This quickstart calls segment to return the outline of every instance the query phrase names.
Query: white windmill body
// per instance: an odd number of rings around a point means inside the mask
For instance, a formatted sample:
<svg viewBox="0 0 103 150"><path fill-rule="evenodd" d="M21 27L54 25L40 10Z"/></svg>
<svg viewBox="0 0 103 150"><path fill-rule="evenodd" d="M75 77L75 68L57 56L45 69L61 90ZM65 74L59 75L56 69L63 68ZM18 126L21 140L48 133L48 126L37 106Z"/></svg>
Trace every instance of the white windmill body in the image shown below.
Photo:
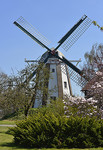
<svg viewBox="0 0 103 150"><path fill-rule="evenodd" d="M68 69L66 64L61 61L61 60L57 58L52 56L52 57L49 58L45 65L48 65L48 69L50 69L50 75L48 83L48 88L47 103L51 102L50 101L50 99L56 100L58 97L61 98L66 97L64 96L69 97L72 93L70 81ZM39 90L37 90L37 94L35 100L34 107L36 108L42 105L43 95L40 94L43 93ZM48 53L49 52L47 52L43 54L41 58L41 62L43 60L47 57ZM63 54L61 52L57 50L58 55L62 58Z"/></svg>

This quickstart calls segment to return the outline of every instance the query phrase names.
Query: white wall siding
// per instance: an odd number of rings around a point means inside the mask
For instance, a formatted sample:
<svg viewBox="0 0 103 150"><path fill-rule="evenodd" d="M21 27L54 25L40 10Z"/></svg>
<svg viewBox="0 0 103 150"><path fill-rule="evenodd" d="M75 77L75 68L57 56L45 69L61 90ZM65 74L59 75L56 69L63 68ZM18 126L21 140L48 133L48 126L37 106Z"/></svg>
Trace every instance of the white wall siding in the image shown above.
<svg viewBox="0 0 103 150"><path fill-rule="evenodd" d="M70 96L70 92L68 80L67 73L66 66L63 62L61 65L61 70L62 78L63 92L64 97L66 94L66 96ZM68 83L67 84L67 88L64 87L64 82Z"/></svg>
<svg viewBox="0 0 103 150"><path fill-rule="evenodd" d="M48 91L52 91L48 93L51 95L49 96L53 96L58 97L58 92L57 79L57 75L56 64L50 64L50 75L48 87ZM52 70L53 69L56 71L52 72Z"/></svg>
<svg viewBox="0 0 103 150"><path fill-rule="evenodd" d="M41 90L37 90L36 92L36 96L34 106L34 108L37 108L41 106L42 104L42 97Z"/></svg>

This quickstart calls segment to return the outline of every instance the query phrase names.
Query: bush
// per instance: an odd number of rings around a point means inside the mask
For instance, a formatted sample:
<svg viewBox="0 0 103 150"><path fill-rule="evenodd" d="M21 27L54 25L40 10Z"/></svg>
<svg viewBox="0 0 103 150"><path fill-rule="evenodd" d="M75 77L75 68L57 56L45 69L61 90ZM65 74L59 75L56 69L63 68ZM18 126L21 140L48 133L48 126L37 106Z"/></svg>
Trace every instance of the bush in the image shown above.
<svg viewBox="0 0 103 150"><path fill-rule="evenodd" d="M40 110L42 111L37 111L36 110L35 115L30 116L25 120L18 122L16 127L10 129L10 133L14 136L14 142L19 145L21 145L25 147L44 148L49 148L53 147L60 148L75 148L98 147L103 146L103 120L100 120L95 117L89 118L91 117L85 117L83 118L79 116L73 117L75 116L72 116L69 118L64 117L63 115L59 115L59 113L54 113L48 108L44 108Z"/></svg>
<svg viewBox="0 0 103 150"><path fill-rule="evenodd" d="M103 125L103 121L99 120L97 120L94 116L93 118L87 117L82 118L80 117L72 117L68 119L66 124L66 128L64 134L64 140L66 143L66 147L70 147L73 148L71 147L79 148L96 147L103 146L103 136L102 131Z"/></svg>
<svg viewBox="0 0 103 150"><path fill-rule="evenodd" d="M55 137L57 136L62 125L62 119L59 115L58 117L56 116L52 113L45 113L44 115L41 113L37 113L33 118L33 116L28 118L27 120L21 121L18 124L17 122L17 127L9 129L11 130L11 134L15 137L14 138L15 143L28 147L54 147L53 145L55 141ZM53 143L50 141L54 141ZM57 143L56 144L57 146Z"/></svg>
<svg viewBox="0 0 103 150"><path fill-rule="evenodd" d="M50 101L52 102L46 106L48 107L43 106L45 107L37 108L32 108L29 110L29 114L30 116L35 115L38 113L38 112L43 114L44 115L46 113L50 112L54 114L56 116L57 115L64 116L64 105L62 100L60 99L59 99L55 101L54 100Z"/></svg>

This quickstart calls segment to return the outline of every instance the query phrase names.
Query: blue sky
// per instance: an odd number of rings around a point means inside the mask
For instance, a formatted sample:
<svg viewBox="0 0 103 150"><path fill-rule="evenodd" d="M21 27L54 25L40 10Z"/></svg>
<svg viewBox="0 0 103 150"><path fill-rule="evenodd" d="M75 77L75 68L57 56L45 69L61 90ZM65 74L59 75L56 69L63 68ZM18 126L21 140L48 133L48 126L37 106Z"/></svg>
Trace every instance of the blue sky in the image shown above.
<svg viewBox="0 0 103 150"><path fill-rule="evenodd" d="M0 0L0 55L0 69L4 72L9 75L12 73L12 69L16 74L17 70L20 70L24 68L26 64L24 61L25 58L30 59L36 59L43 54L46 50L41 47L29 37L16 27L13 23L16 20L21 16L22 16L29 22L45 36L51 41L50 48L53 47L57 46L57 43L72 26L85 14L90 18L93 20L97 21L97 23L101 26L103 26L103 0ZM93 25L90 26L90 27L70 49L66 52L61 48L60 47L60 51L64 54L67 59L77 59L81 58L82 60L82 64L84 60L84 53L91 50L93 44L98 43L103 43L103 32L101 32L98 28Z"/></svg>

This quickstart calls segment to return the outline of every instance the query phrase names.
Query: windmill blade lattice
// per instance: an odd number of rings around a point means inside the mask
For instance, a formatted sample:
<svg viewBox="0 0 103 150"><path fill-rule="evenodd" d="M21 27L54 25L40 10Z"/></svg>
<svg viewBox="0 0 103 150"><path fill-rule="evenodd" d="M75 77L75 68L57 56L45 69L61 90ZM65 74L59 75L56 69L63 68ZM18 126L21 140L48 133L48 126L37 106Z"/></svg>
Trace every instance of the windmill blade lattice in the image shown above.
<svg viewBox="0 0 103 150"><path fill-rule="evenodd" d="M74 82L78 85L82 87L87 83L87 80L74 71L73 69L68 66L69 77L72 81L73 79L73 83ZM66 69L65 66L67 64L62 64L61 70L66 76L67 74L67 73L65 69Z"/></svg>
<svg viewBox="0 0 103 150"><path fill-rule="evenodd" d="M16 24L17 23L30 33L32 35L35 37L37 38L35 39L37 39L43 43L43 44L47 46L48 45L50 44L50 41L45 37L36 29L30 24L21 16L22 17L18 18L16 22L13 23ZM37 42L38 41L34 39L35 41L43 47L43 45L41 45L41 44Z"/></svg>
<svg viewBox="0 0 103 150"><path fill-rule="evenodd" d="M68 66L68 68L70 79L71 79L78 85L82 87L85 85L86 85L87 81L84 77L81 76L77 73L71 68Z"/></svg>
<svg viewBox="0 0 103 150"><path fill-rule="evenodd" d="M78 27L65 41L62 45L61 47L66 51L76 42L79 38L89 27L92 23L92 20L90 18L86 17L86 18Z"/></svg>

